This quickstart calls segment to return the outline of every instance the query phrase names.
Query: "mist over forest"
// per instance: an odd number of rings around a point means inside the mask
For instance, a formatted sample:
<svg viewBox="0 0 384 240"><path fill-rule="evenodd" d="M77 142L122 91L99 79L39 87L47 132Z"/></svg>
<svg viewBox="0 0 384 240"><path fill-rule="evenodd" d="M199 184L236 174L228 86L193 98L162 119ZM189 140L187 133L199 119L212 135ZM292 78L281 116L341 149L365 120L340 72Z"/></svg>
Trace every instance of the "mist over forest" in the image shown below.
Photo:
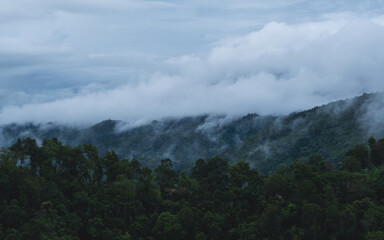
<svg viewBox="0 0 384 240"><path fill-rule="evenodd" d="M208 115L188 116L177 118L165 118L149 122L137 123L129 123L118 120L106 120L91 126L84 126L60 124L51 122L46 123L6 124L1 126L0 138L2 146L10 146L15 143L17 139L34 138L39 145L46 139L56 138L63 143L73 146L80 144L94 144L102 154L113 150L120 158L138 159L142 165L154 168L158 163L159 159L172 159L175 171L182 171L192 166L196 160L220 156L231 162L245 161L262 173L273 172L297 160L305 159L314 154L319 154L328 162L332 163L339 169L346 150L357 144L365 144L369 137L381 138L384 134L383 117L384 97L383 93L365 94L358 97L334 102L307 110L286 115L261 115L254 113L239 117L233 117L226 115Z"/></svg>
<svg viewBox="0 0 384 240"><path fill-rule="evenodd" d="M249 240L257 239L334 240L384 240L384 0L239 0L235 1L113 0L0 0L0 239L9 240Z"/></svg>

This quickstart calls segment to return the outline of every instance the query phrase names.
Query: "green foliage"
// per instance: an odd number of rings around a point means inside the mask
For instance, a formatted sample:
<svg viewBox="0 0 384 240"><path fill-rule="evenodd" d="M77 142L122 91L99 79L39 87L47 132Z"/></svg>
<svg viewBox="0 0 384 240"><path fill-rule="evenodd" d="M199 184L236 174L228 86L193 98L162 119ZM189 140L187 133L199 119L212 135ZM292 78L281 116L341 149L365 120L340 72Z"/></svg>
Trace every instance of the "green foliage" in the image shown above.
<svg viewBox="0 0 384 240"><path fill-rule="evenodd" d="M358 172L362 170L362 165L358 158L354 157L356 156L351 156L347 155L344 159L342 165L342 169L351 172Z"/></svg>
<svg viewBox="0 0 384 240"><path fill-rule="evenodd" d="M384 240L384 232L382 231L378 231L376 232L369 232L366 236L366 240Z"/></svg>
<svg viewBox="0 0 384 240"><path fill-rule="evenodd" d="M6 209L1 213L0 218L2 223L5 228L16 228L24 223L26 219L27 215L24 211L20 208L19 203L17 200L12 200Z"/></svg>
<svg viewBox="0 0 384 240"><path fill-rule="evenodd" d="M354 147L345 154L345 156L348 156L355 157L360 164L361 166L361 168L365 169L369 167L370 167L371 164L369 156L369 150L365 145L359 144Z"/></svg>
<svg viewBox="0 0 384 240"><path fill-rule="evenodd" d="M382 140L369 142L370 149L360 144L347 150L342 164L343 171L332 170L320 155L311 155L307 161L298 161L271 175L261 175L246 162L242 161L232 164L219 157L198 160L189 171L178 173L173 170L173 161L164 158L154 170L141 165L137 160L120 159L113 151L100 156L96 148L89 144L76 147L61 144L57 139L46 140L39 147L33 139L24 139L16 142L12 147L1 149L0 158L0 239L61 240L88 240L173 239L200 240L271 239L357 239L383 239L384 219L384 167L379 163Z"/></svg>
<svg viewBox="0 0 384 240"><path fill-rule="evenodd" d="M161 163L154 171L156 178L156 182L159 187L161 192L163 192L167 189L170 190L175 187L174 186L176 182L177 178L177 174L172 170L172 165L173 167L172 161L169 159L163 159L165 160L161 160Z"/></svg>
<svg viewBox="0 0 384 240"><path fill-rule="evenodd" d="M154 234L157 236L157 239L162 240L174 240L183 239L184 233L180 224L179 222L178 224L177 216L174 215L168 212L162 212L158 217L155 225L153 229Z"/></svg>
<svg viewBox="0 0 384 240"><path fill-rule="evenodd" d="M371 150L371 160L373 165L375 166L379 166L384 165L384 139L380 140L375 143L374 144L372 140L370 144Z"/></svg>

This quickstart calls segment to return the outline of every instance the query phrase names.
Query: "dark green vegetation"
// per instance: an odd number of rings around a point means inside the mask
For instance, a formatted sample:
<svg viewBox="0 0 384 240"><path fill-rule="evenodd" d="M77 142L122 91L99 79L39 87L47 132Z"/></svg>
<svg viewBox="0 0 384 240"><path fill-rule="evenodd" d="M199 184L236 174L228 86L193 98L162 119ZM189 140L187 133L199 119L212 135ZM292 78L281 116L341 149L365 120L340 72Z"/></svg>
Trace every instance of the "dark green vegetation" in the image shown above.
<svg viewBox="0 0 384 240"><path fill-rule="evenodd" d="M114 239L156 239L161 240L184 239L318 239L367 239L371 240L384 239L384 140L369 139L368 145L357 145L343 153L342 170L335 170L318 155L313 155L304 162L297 161L269 176L259 175L257 171L250 168L248 163L241 161L232 165L218 157L197 161L189 171L181 173L173 172L171 159L163 159L154 170L141 166L137 160L119 159L114 152L107 152L100 157L95 147L87 144L76 147L61 144L57 139L46 140L39 147L34 139L18 140L12 147L2 149L0 157L0 239L10 240L27 239L31 240Z"/></svg>
<svg viewBox="0 0 384 240"><path fill-rule="evenodd" d="M306 111L279 117L251 114L235 120L229 120L222 116L208 116L188 117L177 119L164 119L160 121L155 121L138 127L126 128L123 122L110 120L105 121L88 128L78 128L59 125L53 123L41 124L11 124L3 126L1 130L0 139L4 146L9 146L15 142L17 138L31 137L37 139L50 139L56 137L64 143L73 146L84 144L93 144L102 154L114 150L120 158L138 159L141 164L153 168L157 167L158 159L169 158L173 160L175 170L179 172L192 167L197 159L201 158L205 159L219 156L232 162L245 161L262 173L272 173L279 169L289 165L298 159L306 160L311 154L321 154L326 161L334 164L337 168L341 167L340 163L343 158L343 153L356 144L362 144L372 135L379 137L383 136L374 126L375 120L369 118L370 114L384 112L382 108L371 109L372 103L383 103L383 94L365 94L356 98L332 103Z"/></svg>

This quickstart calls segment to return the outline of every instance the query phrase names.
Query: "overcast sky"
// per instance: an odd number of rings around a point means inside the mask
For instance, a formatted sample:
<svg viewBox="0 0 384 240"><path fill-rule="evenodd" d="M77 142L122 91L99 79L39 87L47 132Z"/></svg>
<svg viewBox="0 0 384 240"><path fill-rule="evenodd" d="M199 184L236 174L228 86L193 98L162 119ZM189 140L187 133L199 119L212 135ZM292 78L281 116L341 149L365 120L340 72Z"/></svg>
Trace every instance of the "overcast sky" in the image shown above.
<svg viewBox="0 0 384 240"><path fill-rule="evenodd" d="M384 0L342 0L207 0L203 1L189 0L174 1L121 0L0 0L0 123L31 121L89 124L108 119L116 119L132 122L139 122L170 116L179 116L209 113L224 113L230 115L240 115L249 113L272 114L284 114L313 107L331 101L355 96L365 92L384 91Z"/></svg>

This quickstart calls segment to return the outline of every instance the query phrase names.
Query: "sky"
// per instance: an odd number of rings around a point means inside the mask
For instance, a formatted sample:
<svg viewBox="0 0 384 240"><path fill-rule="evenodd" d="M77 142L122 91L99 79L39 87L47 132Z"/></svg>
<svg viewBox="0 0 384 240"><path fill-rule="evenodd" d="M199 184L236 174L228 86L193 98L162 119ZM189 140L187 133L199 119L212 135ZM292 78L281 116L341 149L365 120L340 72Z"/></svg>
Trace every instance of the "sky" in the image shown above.
<svg viewBox="0 0 384 240"><path fill-rule="evenodd" d="M158 1L136 0L0 0L0 124L15 122L53 122L77 124L92 124L107 119L114 119L137 123L168 117L190 116L209 113L236 116L252 113L280 115L307 109L333 101L356 96L366 92L384 91L384 0L239 0L235 1L221 0L178 0Z"/></svg>

